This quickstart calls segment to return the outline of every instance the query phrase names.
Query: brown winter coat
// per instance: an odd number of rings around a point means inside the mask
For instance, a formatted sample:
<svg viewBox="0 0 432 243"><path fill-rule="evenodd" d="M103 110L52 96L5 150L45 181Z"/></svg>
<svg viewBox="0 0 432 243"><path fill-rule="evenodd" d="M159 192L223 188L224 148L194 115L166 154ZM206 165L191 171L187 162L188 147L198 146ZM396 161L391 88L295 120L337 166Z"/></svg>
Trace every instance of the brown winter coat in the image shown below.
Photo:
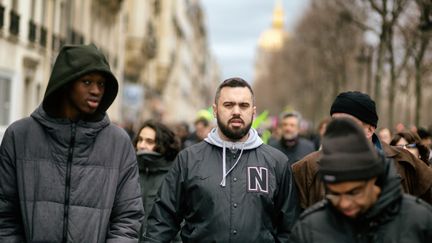
<svg viewBox="0 0 432 243"><path fill-rule="evenodd" d="M430 167L422 161L416 158L406 150L394 147L384 143L382 143L383 150L387 158L391 158L395 162L396 168L401 178L401 184L404 192L421 198L431 204L432 204L432 167ZM294 177L298 190L298 194L300 202L300 206L304 209L323 199L324 197L324 189L318 171L319 167L318 163L321 156L321 151L317 151L308 155L301 160L293 164L292 167Z"/></svg>

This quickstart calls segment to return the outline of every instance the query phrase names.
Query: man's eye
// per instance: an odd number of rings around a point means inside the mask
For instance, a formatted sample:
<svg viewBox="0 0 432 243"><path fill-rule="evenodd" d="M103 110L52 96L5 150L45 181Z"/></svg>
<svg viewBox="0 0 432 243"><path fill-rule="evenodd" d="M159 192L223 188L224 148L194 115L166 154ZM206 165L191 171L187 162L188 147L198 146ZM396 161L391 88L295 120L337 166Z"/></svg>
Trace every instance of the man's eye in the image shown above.
<svg viewBox="0 0 432 243"><path fill-rule="evenodd" d="M90 85L91 83L91 81L89 80L83 80L83 83L87 85Z"/></svg>
<svg viewBox="0 0 432 243"><path fill-rule="evenodd" d="M105 87L105 82L98 82L98 85L101 87Z"/></svg>
<svg viewBox="0 0 432 243"><path fill-rule="evenodd" d="M356 195L360 193L362 191L360 189L356 189L347 193L349 195Z"/></svg>

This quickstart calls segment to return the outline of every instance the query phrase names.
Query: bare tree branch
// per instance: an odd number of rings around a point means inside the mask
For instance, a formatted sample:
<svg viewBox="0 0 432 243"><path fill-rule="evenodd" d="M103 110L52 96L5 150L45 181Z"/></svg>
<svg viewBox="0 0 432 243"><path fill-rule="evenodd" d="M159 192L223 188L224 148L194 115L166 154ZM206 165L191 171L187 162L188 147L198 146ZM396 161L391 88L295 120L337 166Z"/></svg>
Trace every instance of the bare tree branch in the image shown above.
<svg viewBox="0 0 432 243"><path fill-rule="evenodd" d="M378 7L377 3L373 0L369 0L369 2L372 8L381 15L385 15L385 11L382 9ZM387 0L383 0L385 1Z"/></svg>

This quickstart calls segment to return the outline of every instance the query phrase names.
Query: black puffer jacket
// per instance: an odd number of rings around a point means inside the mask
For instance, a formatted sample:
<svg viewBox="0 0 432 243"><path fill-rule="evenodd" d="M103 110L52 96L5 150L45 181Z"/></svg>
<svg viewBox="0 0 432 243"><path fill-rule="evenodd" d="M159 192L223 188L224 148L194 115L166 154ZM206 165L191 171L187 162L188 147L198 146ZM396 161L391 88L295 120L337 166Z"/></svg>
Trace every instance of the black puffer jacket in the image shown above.
<svg viewBox="0 0 432 243"><path fill-rule="evenodd" d="M376 182L381 185L382 191L378 200L372 208L355 220L347 218L340 213L326 200L321 201L309 208L302 214L293 231L292 242L299 242L303 243L316 242L341 242L348 243L353 242L360 243L364 242L371 243L428 243L432 242L432 207L421 199L417 199L407 194L402 194L398 174L397 176L393 163L387 162L387 173Z"/></svg>
<svg viewBox="0 0 432 243"><path fill-rule="evenodd" d="M117 82L109 70L106 60L94 46L64 47L57 59L44 100L44 105L37 108L30 117L15 122L7 129L0 148L0 242L111 242L138 242L138 234L143 214L143 210L138 179L138 169L135 152L127 134L120 128L110 123L105 111L113 101L117 92ZM93 71L102 72L108 80L104 97L99 110L88 120L71 121L67 119L51 117L46 110L55 109L56 101L64 87L82 75Z"/></svg>

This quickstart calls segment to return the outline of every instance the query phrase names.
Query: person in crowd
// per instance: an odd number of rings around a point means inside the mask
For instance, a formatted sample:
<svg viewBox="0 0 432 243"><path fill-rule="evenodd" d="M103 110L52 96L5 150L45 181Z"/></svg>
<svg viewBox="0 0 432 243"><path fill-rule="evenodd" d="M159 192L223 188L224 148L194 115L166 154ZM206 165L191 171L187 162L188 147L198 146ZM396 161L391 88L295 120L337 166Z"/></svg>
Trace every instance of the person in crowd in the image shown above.
<svg viewBox="0 0 432 243"><path fill-rule="evenodd" d="M374 145L375 149L384 153L386 157L392 159L398 173L402 177L401 184L404 192L421 198L432 204L432 168L428 166L423 162L404 149L396 147L380 142L375 132L378 122L378 115L376 112L375 102L366 94L356 91L341 92L335 99L330 110L330 114L333 119L344 117L352 119L358 123L363 128L365 137ZM324 198L324 189L318 173L319 164L321 152L319 151L310 154L301 160L293 164L293 174L299 193L300 204L303 210Z"/></svg>
<svg viewBox="0 0 432 243"><path fill-rule="evenodd" d="M203 117L198 117L195 121L194 123L195 131L188 137L184 143L184 147L188 147L192 145L200 142L205 138L206 138L212 127L211 126L210 122L207 118Z"/></svg>
<svg viewBox="0 0 432 243"><path fill-rule="evenodd" d="M280 125L281 123L281 131L282 135L280 140L276 143L270 144L271 145L285 154L288 157L290 165L301 159L306 155L316 150L315 149L314 144L310 141L304 138L300 137L299 133L300 129L301 115L297 112L290 112L282 115Z"/></svg>
<svg viewBox="0 0 432 243"><path fill-rule="evenodd" d="M314 147L315 145L315 150L319 150L321 146L321 144L322 138L325 132L326 128L328 124L331 120L331 118L329 117L324 117L319 123L317 129L317 135L316 135L314 140L313 141Z"/></svg>
<svg viewBox="0 0 432 243"><path fill-rule="evenodd" d="M392 139L392 135L391 130L386 127L384 127L380 129L378 133L379 140L382 142L384 142L388 144L390 144L390 143Z"/></svg>
<svg viewBox="0 0 432 243"><path fill-rule="evenodd" d="M394 167L394 163L377 151L364 135L363 128L350 119L343 118L334 120L329 124L323 140L322 149L322 156L320 160L319 174L325 189L325 199L308 208L300 217L293 230L291 242L311 243L316 242L402 242L423 243L430 242L432 238L432 206L407 194L403 194L400 185L400 178Z"/></svg>
<svg viewBox="0 0 432 243"><path fill-rule="evenodd" d="M429 161L432 166L432 136L430 132L427 129L423 128L419 128L418 133L419 136L423 145L425 145L429 150Z"/></svg>
<svg viewBox="0 0 432 243"><path fill-rule="evenodd" d="M136 135L134 129L134 123L132 121L128 120L123 123L121 127L125 130L128 135L129 135L130 141L133 141L135 139Z"/></svg>
<svg viewBox="0 0 432 243"><path fill-rule="evenodd" d="M410 131L406 131L404 132L400 132L396 134L395 135L392 139L390 143L390 145L399 147L407 150L415 156L424 162L428 165L430 164L429 161L429 155L430 151L429 150L426 146L421 143L421 139L420 138L417 134Z"/></svg>
<svg viewBox="0 0 432 243"><path fill-rule="evenodd" d="M175 125L175 129L174 131L176 135L180 140L181 149L185 148L185 142L190 135L189 126L187 122L180 122Z"/></svg>
<svg viewBox="0 0 432 243"><path fill-rule="evenodd" d="M184 219L184 225L181 229L181 235L183 242L264 242L286 241L292 226L298 215L299 211L295 187L292 181L291 169L287 158L284 154L270 146L263 143L255 129L251 128L253 118L256 112L253 92L249 84L241 78L230 78L221 83L216 92L213 110L218 126L212 130L204 141L186 148L180 152L162 184L153 208L148 219L148 224L146 238L147 242L169 242L180 229L180 224Z"/></svg>
<svg viewBox="0 0 432 243"><path fill-rule="evenodd" d="M394 131L397 133L399 132L403 132L403 131L407 130L404 124L400 122L396 124L395 127Z"/></svg>
<svg viewBox="0 0 432 243"><path fill-rule="evenodd" d="M138 242L139 231L144 214L138 178L138 166L133 146L126 132L121 128L111 123L106 112L116 97L118 90L118 83L101 51L93 45L66 45L60 51L53 67L42 104L28 117L15 122L7 129L0 148L0 242Z"/></svg>
<svg viewBox="0 0 432 243"><path fill-rule="evenodd" d="M418 130L418 134L423 144L430 149L432 149L432 136L430 132L424 128L419 128Z"/></svg>
<svg viewBox="0 0 432 243"><path fill-rule="evenodd" d="M270 126L269 130L271 134L267 142L267 144L271 145L274 144L278 143L281 137L281 128L279 125L280 122L278 116L272 116L270 119Z"/></svg>
<svg viewBox="0 0 432 243"><path fill-rule="evenodd" d="M144 207L144 211L147 213L143 223L142 231L142 235L145 235L145 229L147 225L147 220L148 214L151 210L159 188L164 178L171 167L174 160L180 149L180 145L178 140L173 131L172 131L165 125L163 123L152 120L148 120L142 124L134 143L137 153L140 179L139 179L142 192L142 199ZM142 242L144 239L142 236Z"/></svg>

